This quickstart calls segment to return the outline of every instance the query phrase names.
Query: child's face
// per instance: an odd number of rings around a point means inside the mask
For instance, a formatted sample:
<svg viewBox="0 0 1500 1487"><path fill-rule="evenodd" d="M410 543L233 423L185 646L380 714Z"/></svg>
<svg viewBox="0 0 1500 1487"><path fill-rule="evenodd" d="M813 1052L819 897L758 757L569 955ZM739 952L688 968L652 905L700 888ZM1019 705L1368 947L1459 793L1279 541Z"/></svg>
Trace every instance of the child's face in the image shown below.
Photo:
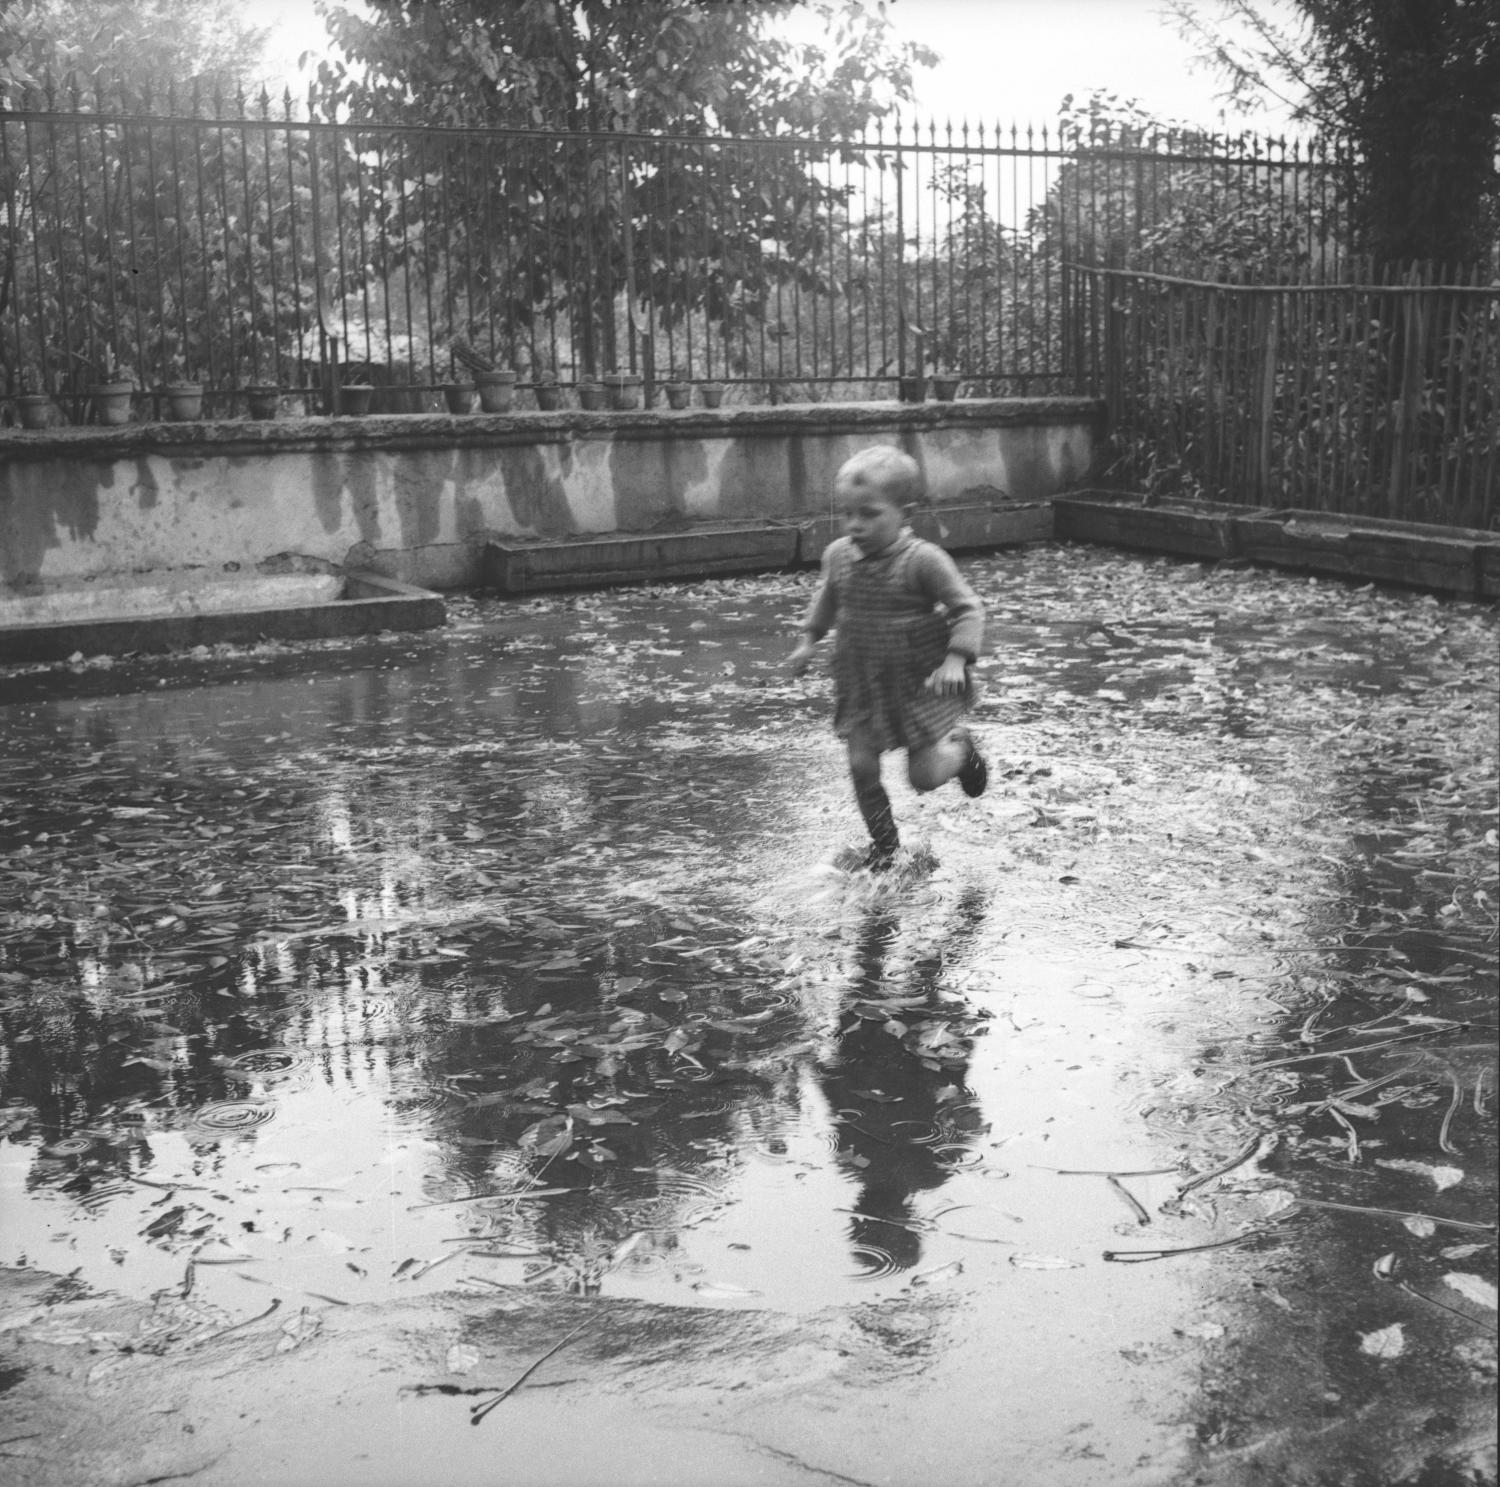
<svg viewBox="0 0 1500 1487"><path fill-rule="evenodd" d="M863 554L879 552L892 543L906 524L908 512L886 489L868 480L849 481L841 479L836 481L834 496L836 507L842 517L844 530Z"/></svg>

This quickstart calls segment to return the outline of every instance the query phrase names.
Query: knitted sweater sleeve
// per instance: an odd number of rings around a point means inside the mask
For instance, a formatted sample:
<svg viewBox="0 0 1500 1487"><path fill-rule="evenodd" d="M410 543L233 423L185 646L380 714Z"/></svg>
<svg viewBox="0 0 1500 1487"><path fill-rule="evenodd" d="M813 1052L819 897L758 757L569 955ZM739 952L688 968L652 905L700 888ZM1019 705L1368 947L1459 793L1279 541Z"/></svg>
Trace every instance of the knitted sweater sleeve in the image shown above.
<svg viewBox="0 0 1500 1487"><path fill-rule="evenodd" d="M970 661L976 660L983 645L984 613L981 601L960 573L951 557L937 544L921 542L913 555L909 572L911 582L920 594L946 608L950 631L948 649Z"/></svg>

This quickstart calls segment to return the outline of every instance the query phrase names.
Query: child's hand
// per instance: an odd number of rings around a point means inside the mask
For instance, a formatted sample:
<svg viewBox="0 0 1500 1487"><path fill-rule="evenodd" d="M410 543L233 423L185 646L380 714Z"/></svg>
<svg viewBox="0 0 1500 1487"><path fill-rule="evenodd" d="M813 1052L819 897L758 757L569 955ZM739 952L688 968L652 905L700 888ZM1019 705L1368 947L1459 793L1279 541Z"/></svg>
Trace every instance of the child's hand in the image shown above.
<svg viewBox="0 0 1500 1487"><path fill-rule="evenodd" d="M801 676L806 672L815 655L815 644L804 638L786 658L785 665L796 676Z"/></svg>
<svg viewBox="0 0 1500 1487"><path fill-rule="evenodd" d="M941 664L929 675L924 684L926 690L940 696L961 696L968 688L968 666L961 656L949 653Z"/></svg>

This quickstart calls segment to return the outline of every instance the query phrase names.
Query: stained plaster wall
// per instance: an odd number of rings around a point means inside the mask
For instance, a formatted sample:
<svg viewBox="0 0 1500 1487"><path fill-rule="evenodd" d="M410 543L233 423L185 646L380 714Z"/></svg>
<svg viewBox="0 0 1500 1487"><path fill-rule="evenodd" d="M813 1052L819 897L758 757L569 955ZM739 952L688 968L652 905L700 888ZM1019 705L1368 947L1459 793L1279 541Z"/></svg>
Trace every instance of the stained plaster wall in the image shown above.
<svg viewBox="0 0 1500 1487"><path fill-rule="evenodd" d="M1087 480L1094 457L1100 408L1086 399L1015 399L911 406L880 404L735 409L718 412L375 418L64 429L32 433L0 431L0 587L13 590L164 569L248 570L284 553L371 568L426 587L455 588L476 582L483 537L536 538L678 529L697 521L804 519L827 512L834 471L853 451L873 443L896 443L919 459L935 505L1037 502Z"/></svg>

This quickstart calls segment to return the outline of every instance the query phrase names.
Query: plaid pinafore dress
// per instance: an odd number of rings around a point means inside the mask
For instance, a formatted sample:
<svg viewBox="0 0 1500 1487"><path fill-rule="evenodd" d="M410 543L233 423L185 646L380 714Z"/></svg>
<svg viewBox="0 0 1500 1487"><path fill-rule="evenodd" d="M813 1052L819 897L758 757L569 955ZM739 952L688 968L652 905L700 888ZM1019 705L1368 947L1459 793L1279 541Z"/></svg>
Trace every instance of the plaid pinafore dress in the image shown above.
<svg viewBox="0 0 1500 1487"><path fill-rule="evenodd" d="M951 632L947 615L913 585L908 575L914 556L925 544L918 538L883 556L857 558L852 544L841 548L832 561L829 577L837 592L837 615L832 669L835 685L835 732L846 739L855 733L880 750L919 749L939 741L953 729L973 702L973 678L962 695L941 697L925 689L924 682L946 656Z"/></svg>

